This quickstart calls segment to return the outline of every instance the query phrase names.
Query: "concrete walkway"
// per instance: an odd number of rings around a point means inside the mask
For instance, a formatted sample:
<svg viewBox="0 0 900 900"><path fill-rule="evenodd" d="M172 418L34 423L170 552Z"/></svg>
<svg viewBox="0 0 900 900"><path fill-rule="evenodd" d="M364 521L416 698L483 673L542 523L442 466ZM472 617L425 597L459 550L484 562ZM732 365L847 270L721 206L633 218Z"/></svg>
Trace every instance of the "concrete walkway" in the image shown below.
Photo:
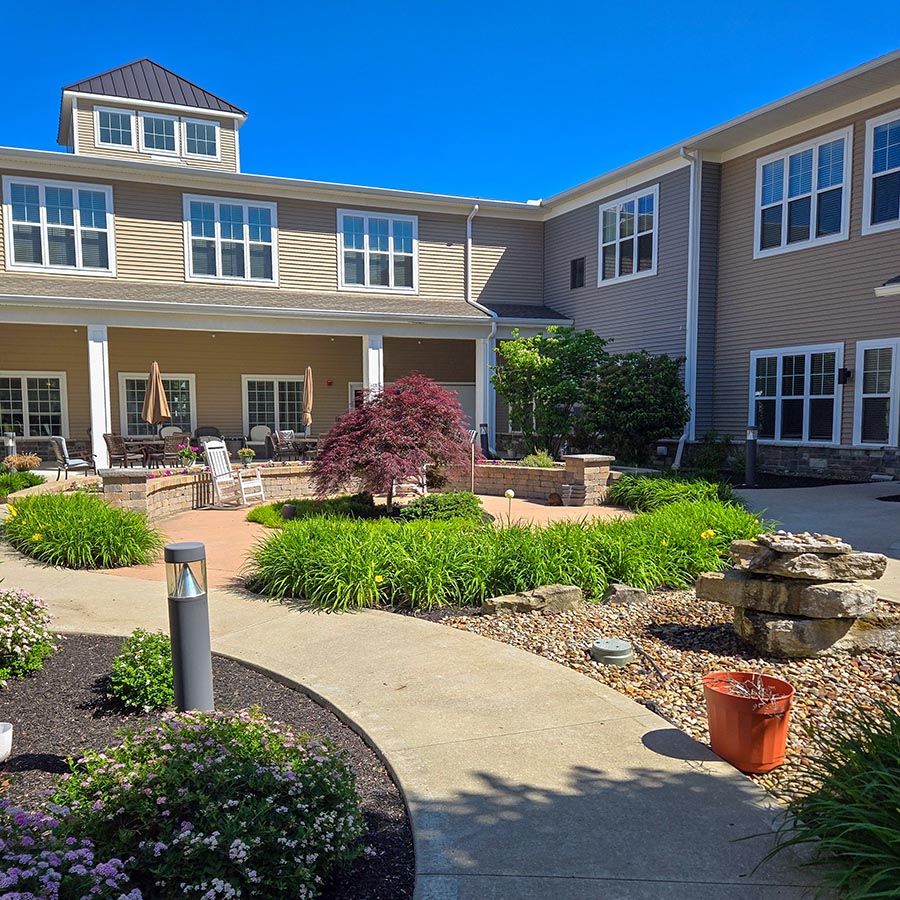
<svg viewBox="0 0 900 900"><path fill-rule="evenodd" d="M211 625L214 649L267 671L319 698L356 726L382 754L404 792L410 811L416 848L417 900L620 900L800 900L809 876L788 853L754 872L771 839L735 840L769 831L773 816L762 790L663 720L599 683L542 658L493 641L420 620L374 611L335 615L307 612L224 590L211 591ZM25 587L48 600L60 631L124 635L136 627L167 628L164 589L155 581L49 568L27 562L4 547L0 552L0 573L5 585Z"/></svg>

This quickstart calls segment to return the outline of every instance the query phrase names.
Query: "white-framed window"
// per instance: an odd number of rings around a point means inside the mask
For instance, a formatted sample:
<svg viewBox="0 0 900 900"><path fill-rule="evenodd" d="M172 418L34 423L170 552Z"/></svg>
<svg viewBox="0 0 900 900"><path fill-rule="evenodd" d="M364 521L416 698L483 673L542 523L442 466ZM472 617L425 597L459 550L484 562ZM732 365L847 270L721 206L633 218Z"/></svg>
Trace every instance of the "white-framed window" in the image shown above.
<svg viewBox="0 0 900 900"><path fill-rule="evenodd" d="M599 257L598 286L654 275L657 271L659 185L651 187L600 205L599 214Z"/></svg>
<svg viewBox="0 0 900 900"><path fill-rule="evenodd" d="M897 446L900 439L898 432L898 409L900 405L900 380L897 372L900 338L857 341L856 354L854 425L853 443L862 446Z"/></svg>
<svg viewBox="0 0 900 900"><path fill-rule="evenodd" d="M112 190L110 186L3 176L6 269L46 272L62 272L95 275L110 275L115 274Z"/></svg>
<svg viewBox="0 0 900 900"><path fill-rule="evenodd" d="M277 259L277 207L275 203L190 195L184 196L186 262L186 275L189 280L197 280L236 283L259 283L276 284L278 280Z"/></svg>
<svg viewBox="0 0 900 900"><path fill-rule="evenodd" d="M757 160L756 184L754 259L846 239L849 235L850 183L852 148L852 126L845 129L761 158Z"/></svg>
<svg viewBox="0 0 900 900"><path fill-rule="evenodd" d="M139 117L140 121L140 130L141 150L153 154L178 155L180 143L179 139L180 121L178 117L154 112L141 112Z"/></svg>
<svg viewBox="0 0 900 900"><path fill-rule="evenodd" d="M14 371L0 371L0 433L11 431L22 437L48 437L54 435L68 436L69 427L68 420L66 372Z"/></svg>
<svg viewBox="0 0 900 900"><path fill-rule="evenodd" d="M837 374L843 363L843 344L828 344L753 351L750 358L750 381L749 422L757 427L759 441L831 445L840 444L841 393L838 389Z"/></svg>
<svg viewBox="0 0 900 900"><path fill-rule="evenodd" d="M866 129L862 235L900 228L900 110L867 121Z"/></svg>
<svg viewBox="0 0 900 900"><path fill-rule="evenodd" d="M304 377L299 375L242 375L243 413L244 434L249 434L252 427L256 425L267 425L272 431L281 430L301 431L303 427L301 423L303 388Z"/></svg>
<svg viewBox="0 0 900 900"><path fill-rule="evenodd" d="M339 288L344 290L417 293L418 218L414 216L340 209L337 212L337 226L339 241Z"/></svg>
<svg viewBox="0 0 900 900"><path fill-rule="evenodd" d="M146 373L119 373L119 401L121 434L131 437L143 437L155 435L158 428L147 423L141 417L147 386L148 377ZM172 417L167 423L177 426L186 433L193 433L197 428L196 409L196 380L194 374L178 374L164 373L161 377Z"/></svg>
<svg viewBox="0 0 900 900"><path fill-rule="evenodd" d="M136 149L135 132L135 110L94 106L95 144L100 147L106 147L118 149Z"/></svg>
<svg viewBox="0 0 900 900"><path fill-rule="evenodd" d="M183 118L184 144L184 155L213 159L220 159L219 123L211 121Z"/></svg>

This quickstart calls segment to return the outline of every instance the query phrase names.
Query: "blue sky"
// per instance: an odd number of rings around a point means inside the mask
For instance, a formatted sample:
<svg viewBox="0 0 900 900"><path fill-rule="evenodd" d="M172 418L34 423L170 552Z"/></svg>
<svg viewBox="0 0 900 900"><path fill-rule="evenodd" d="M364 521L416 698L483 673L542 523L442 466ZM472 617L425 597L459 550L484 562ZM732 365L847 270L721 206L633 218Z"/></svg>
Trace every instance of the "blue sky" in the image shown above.
<svg viewBox="0 0 900 900"><path fill-rule="evenodd" d="M814 6L782 2L517 2L288 2L272 0L196 4L166 0L137 4L96 0L87 7L52 0L5 5L0 77L7 99L0 125L0 144L54 150L60 86L146 55L251 112L241 134L242 168L248 172L510 199L545 197L900 46L896 1L869 0L862 15L846 4L823 0Z"/></svg>

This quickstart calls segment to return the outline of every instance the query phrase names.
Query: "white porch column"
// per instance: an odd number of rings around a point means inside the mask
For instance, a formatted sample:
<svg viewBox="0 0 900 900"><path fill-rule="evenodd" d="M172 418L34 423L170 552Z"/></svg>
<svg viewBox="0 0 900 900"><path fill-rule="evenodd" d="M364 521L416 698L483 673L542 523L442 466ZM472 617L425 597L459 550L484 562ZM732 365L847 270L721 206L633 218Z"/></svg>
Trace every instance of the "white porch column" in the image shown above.
<svg viewBox="0 0 900 900"><path fill-rule="evenodd" d="M490 379L490 368L494 361L494 339L476 339L475 367L475 382L476 386L475 407L476 421L473 426L477 429L484 423L488 423L489 447L494 447L496 433L495 392Z"/></svg>
<svg viewBox="0 0 900 900"><path fill-rule="evenodd" d="M384 360L383 335L364 335L362 339L363 359L363 385L365 389L377 393L383 389L384 379Z"/></svg>
<svg viewBox="0 0 900 900"><path fill-rule="evenodd" d="M112 432L110 401L110 377L108 355L108 333L106 325L92 325L87 327L88 343L89 384L91 435L91 451L95 456L98 469L108 468L110 463L103 435Z"/></svg>

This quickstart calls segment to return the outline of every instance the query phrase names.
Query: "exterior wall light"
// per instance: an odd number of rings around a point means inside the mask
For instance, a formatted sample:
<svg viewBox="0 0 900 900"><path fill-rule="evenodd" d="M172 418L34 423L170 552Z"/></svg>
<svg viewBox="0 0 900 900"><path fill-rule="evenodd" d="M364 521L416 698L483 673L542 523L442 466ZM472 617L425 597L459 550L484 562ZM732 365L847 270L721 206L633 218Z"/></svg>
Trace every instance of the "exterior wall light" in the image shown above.
<svg viewBox="0 0 900 900"><path fill-rule="evenodd" d="M837 383L840 385L845 385L852 379L853 373L851 369L842 367L837 370Z"/></svg>
<svg viewBox="0 0 900 900"><path fill-rule="evenodd" d="M198 542L184 542L166 545L164 553L167 586L169 622L172 648L175 704L180 713L189 710L214 711L205 545Z"/></svg>

